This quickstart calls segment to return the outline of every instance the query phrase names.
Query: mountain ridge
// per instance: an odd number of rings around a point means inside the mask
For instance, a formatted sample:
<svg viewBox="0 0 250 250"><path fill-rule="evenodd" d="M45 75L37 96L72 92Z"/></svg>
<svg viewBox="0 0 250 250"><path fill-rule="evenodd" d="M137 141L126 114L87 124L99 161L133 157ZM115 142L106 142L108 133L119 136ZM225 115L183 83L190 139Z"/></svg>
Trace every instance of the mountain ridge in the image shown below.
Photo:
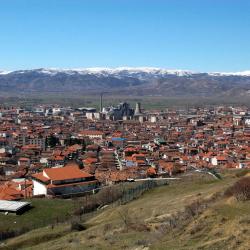
<svg viewBox="0 0 250 250"><path fill-rule="evenodd" d="M100 91L107 91L114 94L137 95L143 95L180 96L220 97L250 97L250 71L234 73L215 73L197 72L186 70L172 70L148 67L120 67L118 68L93 68L71 69L60 69L44 68L27 70L9 71L0 71L0 90L2 94L7 92L12 94L21 93L25 94L34 93L44 94L49 92L72 93L100 93Z"/></svg>
<svg viewBox="0 0 250 250"><path fill-rule="evenodd" d="M154 67L117 67L113 68L109 67L88 67L84 68L39 68L19 70L8 71L2 70L0 71L0 75L6 75L14 73L41 72L39 73L49 74L66 73L70 74L74 73L85 74L96 74L100 73L113 74L125 72L132 73L136 73L161 74L169 74L181 76L188 75L206 74L213 76L250 76L250 70L241 71L237 72L207 72L187 70L177 69L170 69Z"/></svg>

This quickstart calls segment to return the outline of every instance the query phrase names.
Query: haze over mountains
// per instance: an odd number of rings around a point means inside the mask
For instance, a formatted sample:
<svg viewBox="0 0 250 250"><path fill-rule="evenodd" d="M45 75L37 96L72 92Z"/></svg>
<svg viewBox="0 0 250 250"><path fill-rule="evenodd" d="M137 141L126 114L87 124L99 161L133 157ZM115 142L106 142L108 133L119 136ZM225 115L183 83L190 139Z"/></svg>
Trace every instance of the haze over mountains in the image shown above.
<svg viewBox="0 0 250 250"><path fill-rule="evenodd" d="M156 68L131 68L123 67L121 68L96 68L74 69L39 69L11 71L0 71L0 89L1 93L9 93L14 94L21 93L25 94L32 93L39 93L41 94L50 92L67 93L99 93L103 91L109 92L113 94L138 95L172 96L180 97L184 96L217 97L250 97L250 71L231 73L216 73L195 72L184 70L171 70Z"/></svg>

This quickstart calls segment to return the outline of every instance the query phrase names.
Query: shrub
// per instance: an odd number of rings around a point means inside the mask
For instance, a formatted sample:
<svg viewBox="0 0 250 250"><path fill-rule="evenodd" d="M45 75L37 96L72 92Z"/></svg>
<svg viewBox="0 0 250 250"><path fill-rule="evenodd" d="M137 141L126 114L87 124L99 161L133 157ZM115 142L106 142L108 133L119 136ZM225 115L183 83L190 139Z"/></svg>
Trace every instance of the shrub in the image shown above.
<svg viewBox="0 0 250 250"><path fill-rule="evenodd" d="M210 169L212 170L207 171L211 173L219 179L220 179L221 181L222 177L215 169Z"/></svg>
<svg viewBox="0 0 250 250"><path fill-rule="evenodd" d="M185 207L185 211L187 214L188 215L193 217L199 214L202 209L203 205L202 204L199 200L197 200L186 206Z"/></svg>
<svg viewBox="0 0 250 250"><path fill-rule="evenodd" d="M82 231L86 229L87 228L83 225L77 222L73 221L72 223L71 221L71 231Z"/></svg>
<svg viewBox="0 0 250 250"><path fill-rule="evenodd" d="M241 170L242 171L236 173L236 175L235 173L236 177L243 177L249 173L250 173L250 170L248 169L245 169Z"/></svg>
<svg viewBox="0 0 250 250"><path fill-rule="evenodd" d="M130 228L138 232L145 232L150 231L150 229L146 224L142 223L131 223L130 226Z"/></svg>
<svg viewBox="0 0 250 250"><path fill-rule="evenodd" d="M73 214L77 216L81 216L84 212L82 208L79 208L75 210Z"/></svg>
<svg viewBox="0 0 250 250"><path fill-rule="evenodd" d="M115 201L116 201L122 197L122 195L123 195L121 190L111 187L107 187L103 189L98 193L98 202L100 205L104 205L109 204Z"/></svg>
<svg viewBox="0 0 250 250"><path fill-rule="evenodd" d="M250 177L244 177L238 181L232 186L227 189L225 193L226 196L233 196L239 201L243 201L250 200Z"/></svg>
<svg viewBox="0 0 250 250"><path fill-rule="evenodd" d="M28 230L29 232L29 229L25 227L22 227L22 228L14 230L7 229L6 231L0 231L0 243L3 240L5 240L9 238L15 237L27 232Z"/></svg>
<svg viewBox="0 0 250 250"><path fill-rule="evenodd" d="M149 243L148 239L141 239L137 240L136 244L139 246L148 246L149 244Z"/></svg>
<svg viewBox="0 0 250 250"><path fill-rule="evenodd" d="M89 202L91 203L85 205L82 212L84 213L88 213L94 211L98 208L99 204L97 204L93 201Z"/></svg>

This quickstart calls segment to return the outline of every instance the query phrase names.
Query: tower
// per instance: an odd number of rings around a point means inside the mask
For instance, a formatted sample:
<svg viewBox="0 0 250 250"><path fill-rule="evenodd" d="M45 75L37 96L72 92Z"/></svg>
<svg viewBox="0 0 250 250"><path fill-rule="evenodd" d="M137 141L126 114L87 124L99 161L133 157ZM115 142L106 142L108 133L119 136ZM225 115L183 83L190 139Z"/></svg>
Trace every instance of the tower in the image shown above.
<svg viewBox="0 0 250 250"><path fill-rule="evenodd" d="M138 101L136 104L135 112L134 115L140 115L141 113L141 105Z"/></svg>
<svg viewBox="0 0 250 250"><path fill-rule="evenodd" d="M100 96L100 112L102 112L103 108L103 93L101 93Z"/></svg>

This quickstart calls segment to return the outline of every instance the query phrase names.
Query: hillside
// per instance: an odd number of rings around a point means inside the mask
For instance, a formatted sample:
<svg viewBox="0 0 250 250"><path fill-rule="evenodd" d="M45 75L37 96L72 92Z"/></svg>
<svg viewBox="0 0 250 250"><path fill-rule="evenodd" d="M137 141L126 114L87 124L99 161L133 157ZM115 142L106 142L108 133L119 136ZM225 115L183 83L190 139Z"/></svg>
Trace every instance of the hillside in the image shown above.
<svg viewBox="0 0 250 250"><path fill-rule="evenodd" d="M125 205L109 207L103 211L93 215L82 223L88 228L82 231L72 231L69 224L60 224L54 228L48 227L35 230L23 235L9 240L3 245L1 249L65 249L65 245L69 249L176 249L249 249L249 245L250 201L239 202L231 197L225 197L223 194L226 189L240 178L236 176L234 170L223 174L223 180L215 180L211 177L194 173L190 175L182 176L182 180L172 182L167 186L159 187L147 192L140 198Z"/></svg>
<svg viewBox="0 0 250 250"><path fill-rule="evenodd" d="M121 68L113 69L91 68L89 69L62 70L50 69L42 69L26 70L7 72L0 72L0 90L3 96L17 96L31 94L38 94L42 95L48 93L52 93L57 94L62 93L66 96L73 93L82 94L96 94L103 91L115 95L130 95L134 96L138 95L145 96L189 97L193 96L200 97L250 97L250 76L249 72L230 73L203 73L179 70L169 70L154 68Z"/></svg>

